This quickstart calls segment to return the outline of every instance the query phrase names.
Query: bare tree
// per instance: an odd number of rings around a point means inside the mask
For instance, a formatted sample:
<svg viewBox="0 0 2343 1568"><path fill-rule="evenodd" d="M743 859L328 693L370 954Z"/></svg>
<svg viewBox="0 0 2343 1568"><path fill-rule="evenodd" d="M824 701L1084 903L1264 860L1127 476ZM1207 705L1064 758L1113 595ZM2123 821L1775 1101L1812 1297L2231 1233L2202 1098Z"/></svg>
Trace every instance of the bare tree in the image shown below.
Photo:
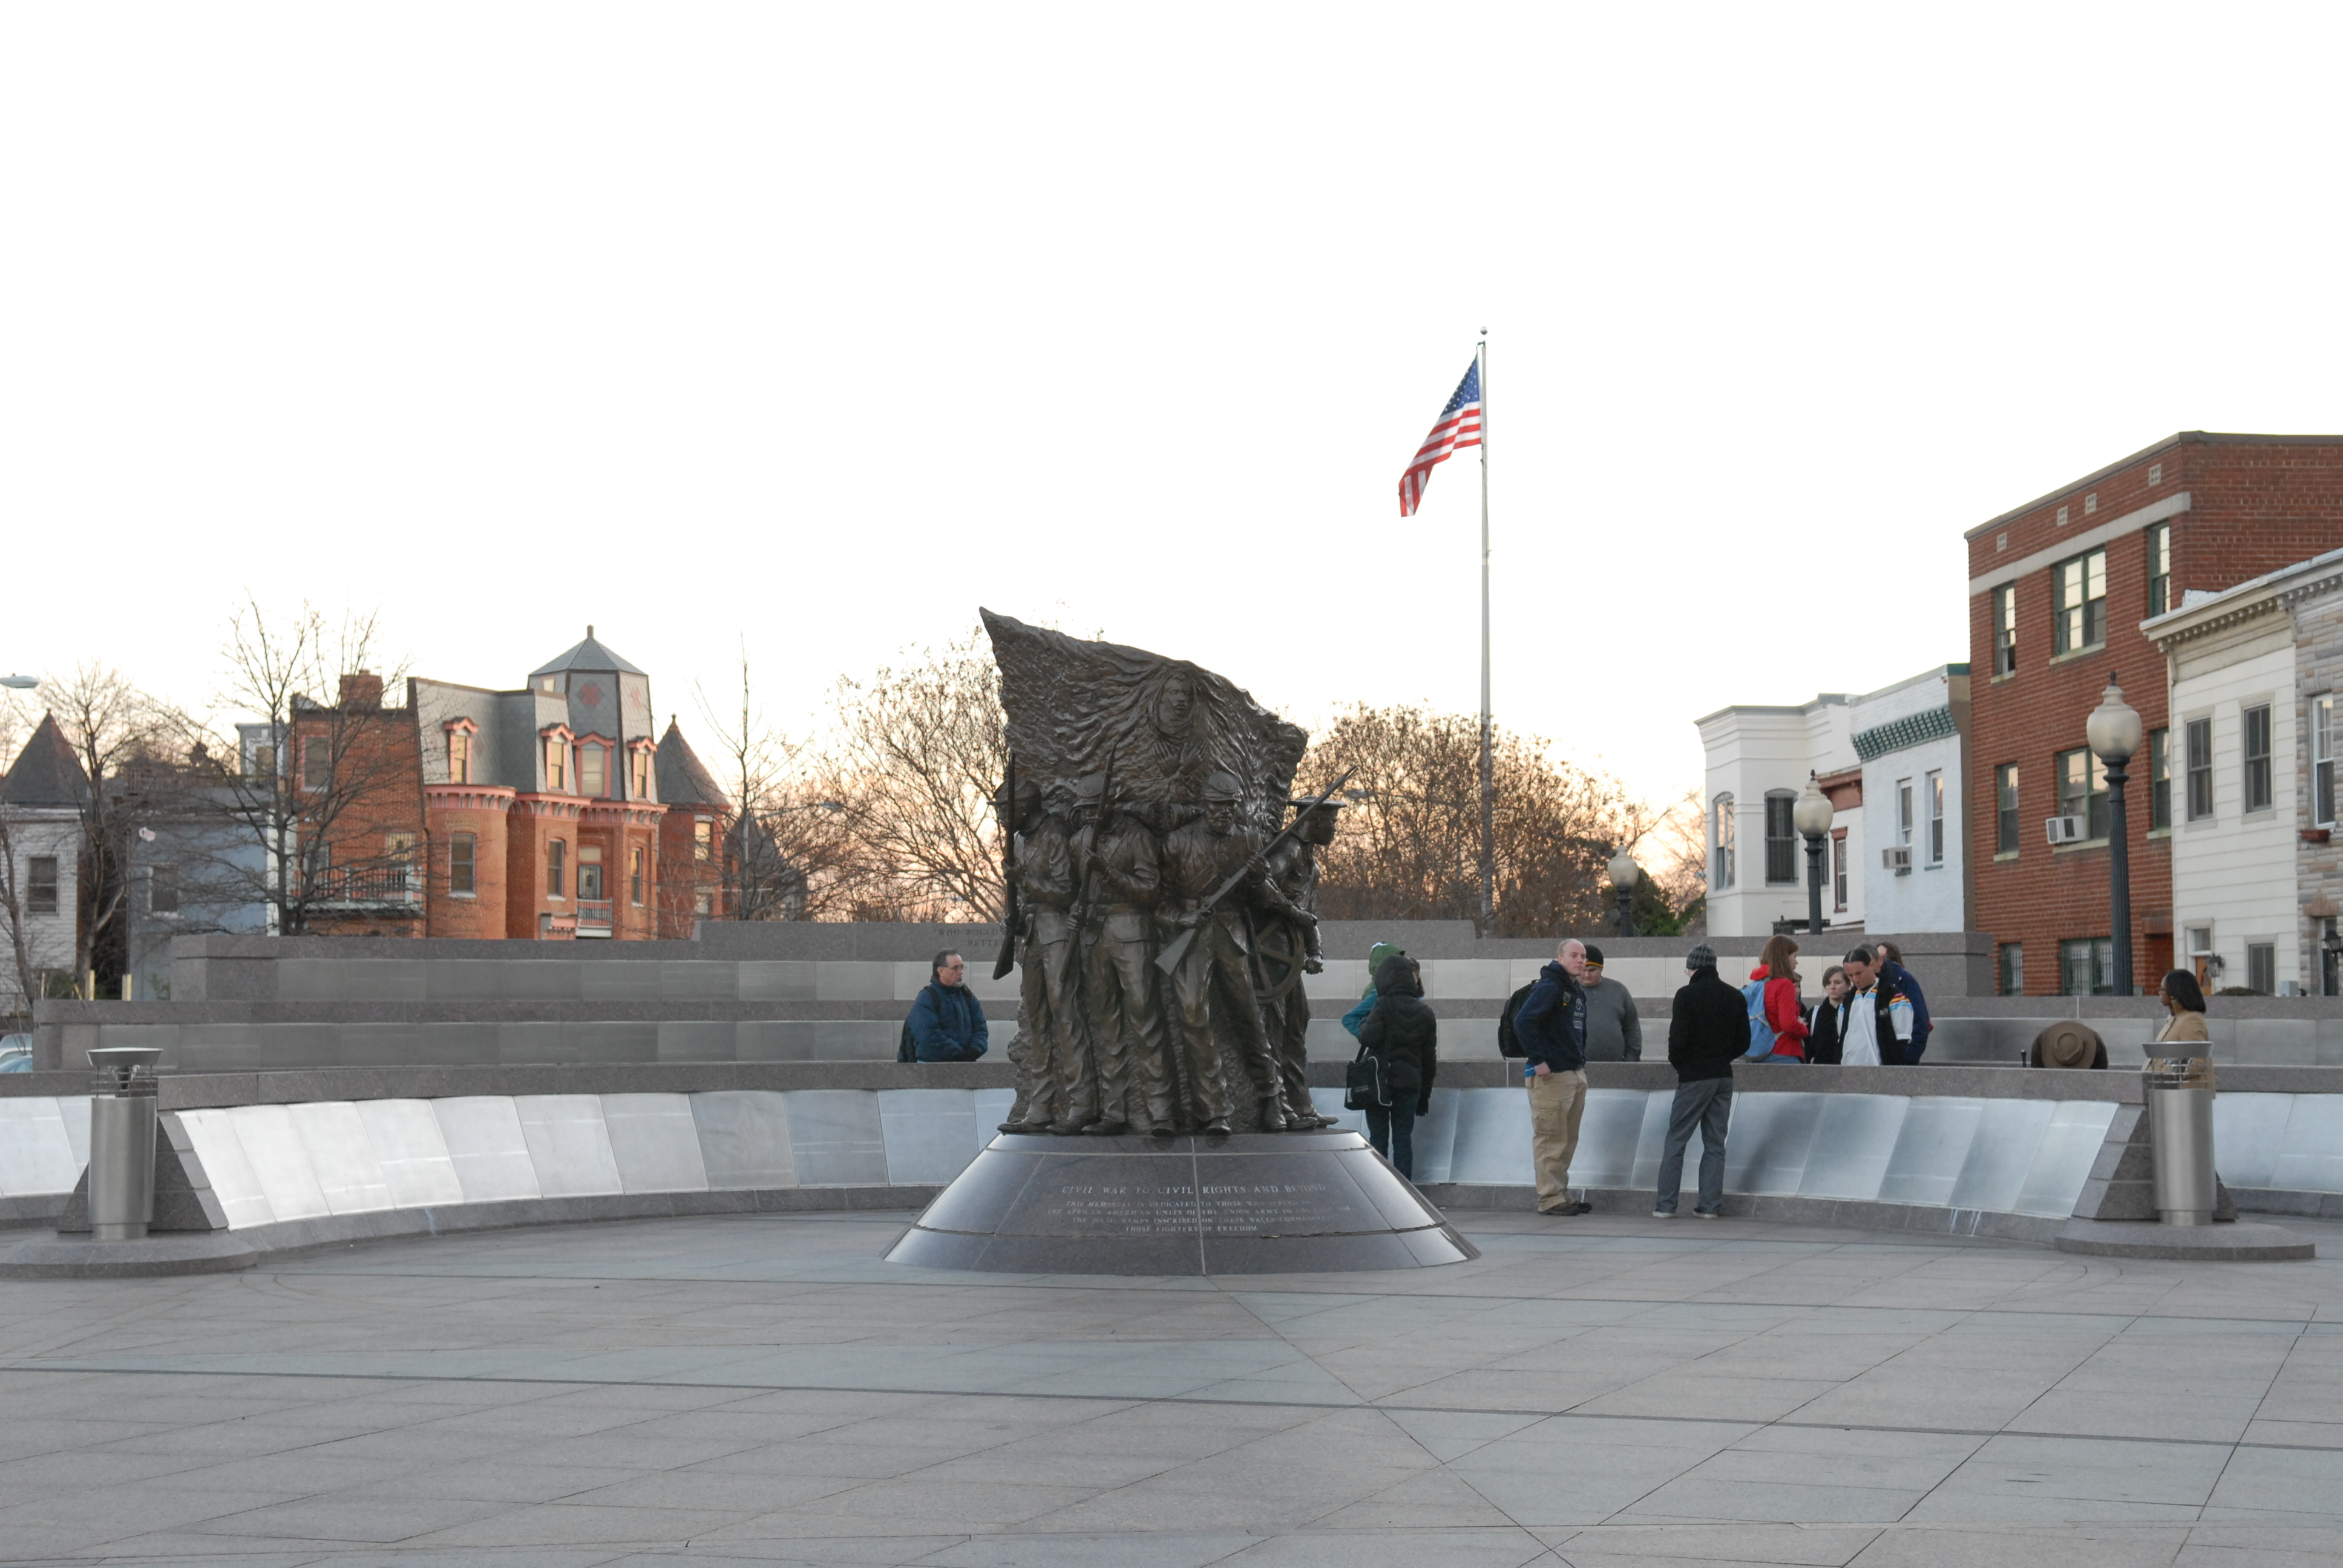
<svg viewBox="0 0 2343 1568"><path fill-rule="evenodd" d="M157 770L166 770L188 723L184 715L134 686L119 670L93 662L82 666L64 680L43 683L43 696L81 771L76 922L73 973L79 978L102 970L107 981L117 980L124 960L131 890L129 837L144 807L133 797L156 795Z"/></svg>
<svg viewBox="0 0 2343 1568"><path fill-rule="evenodd" d="M1351 769L1343 830L1324 854L1320 908L1330 917L1354 919L1473 919L1477 914L1479 862L1478 716L1440 713L1418 704L1373 709L1360 704L1344 709L1311 747L1297 781L1312 791ZM1555 759L1544 739L1520 736L1498 727L1491 738L1495 784L1496 935L1541 935L1598 925L1609 913L1606 863L1620 847L1636 848L1668 818L1608 776Z"/></svg>
<svg viewBox="0 0 2343 1568"><path fill-rule="evenodd" d="M382 704L383 690L404 684L404 665L377 676L382 651L377 615L349 613L335 623L311 605L273 619L249 594L231 620L220 708L252 719L238 734L205 737L204 742L219 759L210 779L218 814L256 853L222 854L206 870L219 888L239 887L246 902L266 906L278 934L310 932L325 905L343 901L358 880L391 882L410 873L371 835L419 816L419 801L404 799L418 777L411 712ZM346 845L342 866L332 864L337 842ZM351 856L352 844L373 852Z"/></svg>
<svg viewBox="0 0 2343 1568"><path fill-rule="evenodd" d="M991 799L1006 769L1007 740L993 659L980 628L941 647L908 650L905 662L879 669L867 682L842 678L833 691L834 731L825 769L847 806L847 825L875 866L860 883L858 919L1000 920L1006 900Z"/></svg>
<svg viewBox="0 0 2343 1568"><path fill-rule="evenodd" d="M720 890L722 910L733 920L760 920L850 917L867 868L840 802L807 743L793 739L769 720L755 691L744 638L738 709L720 712L703 689L695 691L697 708L716 739L720 785L731 799L713 875ZM690 877L693 868L665 868L665 875Z"/></svg>

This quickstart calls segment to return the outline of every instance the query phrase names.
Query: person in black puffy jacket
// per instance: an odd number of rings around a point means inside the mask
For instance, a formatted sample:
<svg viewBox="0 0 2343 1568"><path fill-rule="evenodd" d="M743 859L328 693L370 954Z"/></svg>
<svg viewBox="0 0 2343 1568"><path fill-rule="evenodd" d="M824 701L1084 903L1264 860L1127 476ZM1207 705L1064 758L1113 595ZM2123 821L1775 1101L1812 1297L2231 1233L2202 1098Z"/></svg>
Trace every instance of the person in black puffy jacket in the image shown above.
<svg viewBox="0 0 2343 1568"><path fill-rule="evenodd" d="M1397 952L1386 958L1375 975L1376 1003L1359 1030L1363 1050L1381 1063L1383 1085L1391 1103L1384 1107L1370 1106L1365 1112L1370 1141L1403 1177L1413 1178L1413 1121L1427 1112L1436 1070L1437 1020L1423 1000L1417 961Z"/></svg>

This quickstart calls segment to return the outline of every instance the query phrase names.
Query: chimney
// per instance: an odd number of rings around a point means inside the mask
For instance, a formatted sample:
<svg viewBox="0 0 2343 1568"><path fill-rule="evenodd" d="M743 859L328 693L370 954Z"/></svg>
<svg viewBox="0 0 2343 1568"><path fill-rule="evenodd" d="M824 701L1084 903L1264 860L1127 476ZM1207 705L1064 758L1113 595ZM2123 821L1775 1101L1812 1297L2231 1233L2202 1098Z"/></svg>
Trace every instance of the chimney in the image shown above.
<svg viewBox="0 0 2343 1568"><path fill-rule="evenodd" d="M384 683L382 678L361 668L354 674L345 674L340 678L340 698L344 708L378 708L381 703Z"/></svg>

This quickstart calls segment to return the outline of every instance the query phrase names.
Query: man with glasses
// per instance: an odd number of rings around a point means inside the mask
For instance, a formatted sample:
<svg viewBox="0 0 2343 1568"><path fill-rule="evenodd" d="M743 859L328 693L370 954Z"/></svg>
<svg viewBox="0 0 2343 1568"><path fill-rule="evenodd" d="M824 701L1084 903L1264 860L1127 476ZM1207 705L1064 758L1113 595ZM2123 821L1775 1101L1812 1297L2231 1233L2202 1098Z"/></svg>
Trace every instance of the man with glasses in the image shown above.
<svg viewBox="0 0 2343 1568"><path fill-rule="evenodd" d="M915 1000L906 1024L912 1060L921 1063L974 1061L989 1050L988 1030L981 1004L965 987L965 962L960 952L948 950L936 954L931 962L931 980Z"/></svg>

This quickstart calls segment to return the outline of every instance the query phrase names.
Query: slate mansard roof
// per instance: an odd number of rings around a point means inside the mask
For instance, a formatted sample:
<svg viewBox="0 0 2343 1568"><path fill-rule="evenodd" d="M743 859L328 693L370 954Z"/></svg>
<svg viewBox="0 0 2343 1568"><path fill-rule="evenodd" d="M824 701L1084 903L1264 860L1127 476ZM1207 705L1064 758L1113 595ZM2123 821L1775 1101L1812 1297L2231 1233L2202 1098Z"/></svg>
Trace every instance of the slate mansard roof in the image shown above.
<svg viewBox="0 0 2343 1568"><path fill-rule="evenodd" d="M45 716L0 784L0 800L11 805L28 807L50 806L79 808L89 798L88 778L72 747L51 714Z"/></svg>

